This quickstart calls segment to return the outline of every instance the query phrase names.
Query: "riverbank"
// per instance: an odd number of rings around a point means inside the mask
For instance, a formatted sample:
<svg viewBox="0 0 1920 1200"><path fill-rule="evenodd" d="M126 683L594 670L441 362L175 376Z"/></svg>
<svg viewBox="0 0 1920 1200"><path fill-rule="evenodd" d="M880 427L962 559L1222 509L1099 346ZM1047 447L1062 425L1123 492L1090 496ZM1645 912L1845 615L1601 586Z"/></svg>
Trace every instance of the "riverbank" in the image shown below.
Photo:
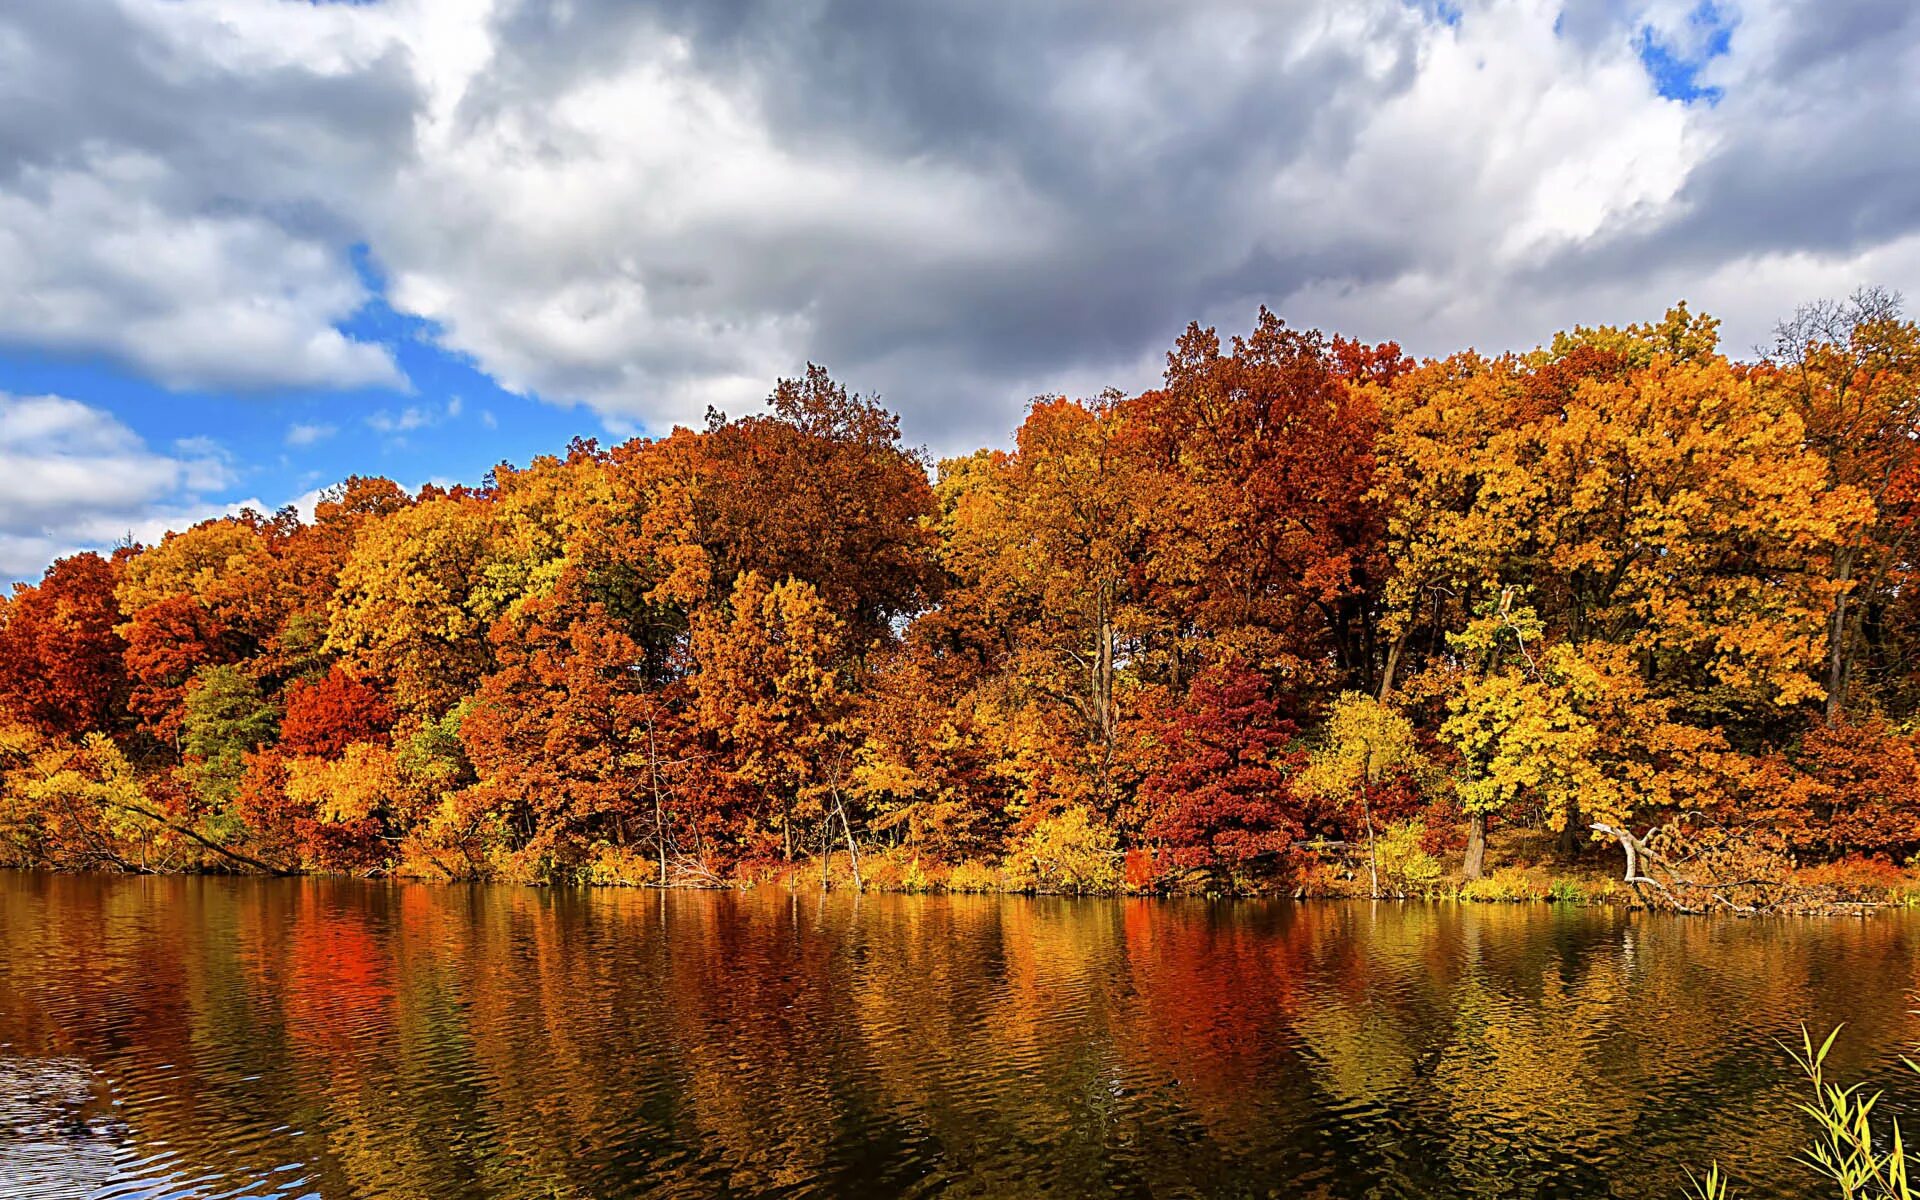
<svg viewBox="0 0 1920 1200"><path fill-rule="evenodd" d="M144 869L128 866L118 873L153 875L262 874L324 878L383 878L424 882L711 891L775 888L799 892L864 892L882 894L1024 895L1409 900L1488 904L1543 903L1742 915L1831 914L1920 906L1920 873L1880 860L1861 858L1747 874L1723 887L1671 888L1644 875L1634 883L1623 877L1621 853L1609 843L1580 843L1570 858L1561 840L1541 829L1498 829L1488 835L1488 867L1480 878L1467 879L1457 856L1425 850L1418 839L1392 829L1373 846L1338 844L1297 848L1287 859L1264 861L1234 873L1179 866L1149 852L1064 842L1022 843L998 860L968 858L947 862L911 846L856 845L856 856L839 847L829 854L715 863L684 855L661 859L645 847L602 845L573 872L526 874L523 861L467 862L452 870L440 860L407 858L389 869L360 872L296 869L254 871L229 859L204 859L194 866Z"/></svg>
<svg viewBox="0 0 1920 1200"><path fill-rule="evenodd" d="M1563 858L1555 838L1539 830L1499 830L1488 839L1492 866L1478 879L1465 879L1457 863L1443 868L1438 858L1386 841L1376 848L1372 873L1362 851L1301 858L1288 872L1262 877L1225 878L1203 871L1153 871L1137 852L1113 856L1109 862L1039 863L1009 857L997 863L970 860L944 864L907 848L872 848L862 852L857 868L843 850L822 861L816 854L786 861L742 863L723 873L670 873L666 886L696 888L782 887L793 890L865 891L878 893L1289 898L1339 900L1377 898L1489 904L1544 903L1685 911L1687 906L1646 882L1637 887L1623 879L1619 854L1598 842L1582 846L1573 862ZM1741 880L1743 904L1700 905L1738 913L1815 914L1920 907L1920 874L1879 860L1855 859L1795 868L1774 880ZM635 857L601 859L585 882L590 886L657 887L662 885L655 859Z"/></svg>

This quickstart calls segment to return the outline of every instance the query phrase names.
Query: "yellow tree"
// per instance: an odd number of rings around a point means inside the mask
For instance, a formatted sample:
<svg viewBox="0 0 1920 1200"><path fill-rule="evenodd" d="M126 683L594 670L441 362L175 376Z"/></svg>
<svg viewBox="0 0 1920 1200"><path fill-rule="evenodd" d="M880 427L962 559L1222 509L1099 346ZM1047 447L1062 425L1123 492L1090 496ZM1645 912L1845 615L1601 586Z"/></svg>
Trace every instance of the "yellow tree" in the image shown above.
<svg viewBox="0 0 1920 1200"><path fill-rule="evenodd" d="M1462 800L1494 812L1525 794L1563 834L1563 851L1576 851L1580 803L1605 806L1646 763L1687 761L1679 747L1696 746L1723 784L1742 772L1720 749L1734 739L1750 752L1784 745L1798 729L1796 710L1824 698L1821 670L1831 615L1846 586L1834 580L1834 557L1872 516L1863 491L1835 480L1795 411L1718 353L1714 321L1678 307L1652 326L1574 330L1533 354L1489 361L1466 356L1404 374L1386 389L1380 485L1395 573L1389 584L1390 680L1402 656L1434 665L1434 685L1466 759ZM1585 741L1605 747L1619 768L1606 789L1568 780ZM1654 788L1628 789L1645 800L1657 793L1699 803L1711 788L1692 767L1678 766ZM1525 657L1484 638L1468 649L1458 643L1478 619L1525 638Z"/></svg>
<svg viewBox="0 0 1920 1200"><path fill-rule="evenodd" d="M1510 593L1495 610L1452 641L1464 660L1475 664L1449 702L1439 736L1460 754L1455 791L1471 822L1464 875L1478 879L1484 863L1486 822L1490 815L1525 810L1537 813L1549 829L1573 836L1581 820L1623 828L1638 803L1658 808L1696 807L1718 787L1725 744L1717 731L1697 729L1672 719L1673 701L1653 694L1629 649L1604 643L1543 645L1541 623L1529 609L1512 607Z"/></svg>
<svg viewBox="0 0 1920 1200"><path fill-rule="evenodd" d="M403 828L411 823L406 800L410 790L401 773L397 754L389 744L358 742L347 745L337 758L297 757L286 761L286 797L313 815L317 828L309 833L309 841L317 847L337 852L343 844L372 842L378 846L378 829Z"/></svg>
<svg viewBox="0 0 1920 1200"><path fill-rule="evenodd" d="M1920 501L1920 325L1903 318L1899 296L1881 289L1862 289L1844 303L1820 302L1806 305L1779 327L1769 360L1754 374L1755 387L1776 398L1799 417L1809 446L1827 462L1837 483L1861 492L1872 503L1872 519L1857 524L1830 557L1830 577L1838 587L1828 625L1825 682L1828 719L1837 718L1846 703L1860 656L1870 651L1884 663L1890 650L1882 621L1869 619L1911 589L1911 543L1916 501Z"/></svg>
<svg viewBox="0 0 1920 1200"><path fill-rule="evenodd" d="M1065 709L1079 726L1087 772L1096 791L1107 793L1119 721L1120 663L1143 637L1145 616L1132 595L1133 570L1142 553L1141 477L1128 452L1119 397L1110 395L1088 405L1063 399L1036 401L1018 434L1017 453L988 452L942 464L943 561L956 582L948 596L949 619L971 620L991 664L1019 681L1027 699ZM1101 797L1110 812L1114 799Z"/></svg>
<svg viewBox="0 0 1920 1200"><path fill-rule="evenodd" d="M917 646L893 651L871 663L855 714L859 743L850 782L871 815L870 829L889 832L914 849L950 862L983 850L1005 806L989 804L1002 793L989 774L991 759L976 718L974 694L956 696L941 686L937 674Z"/></svg>
<svg viewBox="0 0 1920 1200"><path fill-rule="evenodd" d="M412 498L392 480L376 477L352 476L321 492L315 502L312 523L299 525L274 545L275 571L294 597L269 653L275 670L298 675L325 670L329 662L324 650L328 619L327 612L339 570L348 558L359 529L368 521L412 504Z"/></svg>
<svg viewBox="0 0 1920 1200"><path fill-rule="evenodd" d="M77 740L49 738L0 711L0 848L16 865L82 867L143 873L203 866L208 852L224 865L245 867L274 874L291 872L248 853L241 845L170 809L163 798L154 796L122 750L104 733L90 733Z"/></svg>
<svg viewBox="0 0 1920 1200"><path fill-rule="evenodd" d="M1601 772L1593 757L1599 738L1596 728L1571 704L1562 689L1511 666L1471 680L1449 703L1449 716L1439 735L1460 753L1462 768L1456 784L1460 804L1470 817L1470 831L1463 873L1468 880L1480 878L1485 862L1487 816L1517 807L1522 798L1530 799L1562 823L1569 807L1580 800L1602 812L1619 807L1612 781Z"/></svg>
<svg viewBox="0 0 1920 1200"><path fill-rule="evenodd" d="M1479 589L1527 566L1526 538L1544 501L1532 467L1538 456L1527 429L1541 405L1530 400L1524 372L1515 358L1490 360L1468 353L1421 365L1376 392L1387 421L1379 443L1374 496L1383 508L1391 570L1386 583L1381 627L1387 647L1379 694L1384 700L1411 664L1445 650L1445 632L1458 628L1474 605Z"/></svg>
<svg viewBox="0 0 1920 1200"><path fill-rule="evenodd" d="M1534 596L1559 633L1578 644L1593 640L1622 644L1652 663L1654 672L1672 681L1704 676L1705 708L1732 704L1775 708L1823 697L1817 673L1829 614L1841 589L1828 576L1832 555L1870 516L1870 505L1858 488L1832 485L1826 461L1807 450L1801 421L1766 404L1724 358L1678 359L1662 353L1622 378L1583 378L1558 417L1540 430L1545 509L1537 514L1543 568Z"/></svg>
<svg viewBox="0 0 1920 1200"><path fill-rule="evenodd" d="M551 594L567 565L586 558L614 499L605 458L591 440L575 440L564 459L548 455L538 456L523 470L503 464L494 469L491 502L487 505L490 527L485 564L470 602L475 611L504 613L526 598Z"/></svg>
<svg viewBox="0 0 1920 1200"><path fill-rule="evenodd" d="M206 521L183 532L168 534L161 543L128 559L116 595L123 612L136 615L153 604L177 596L190 596L209 611L219 626L237 640L235 654L251 654L264 646L278 629L289 601L288 584L276 565L272 544L286 531L251 511L240 516Z"/></svg>
<svg viewBox="0 0 1920 1200"><path fill-rule="evenodd" d="M698 670L692 682L698 719L726 751L734 777L779 806L769 817L780 828L785 858L792 859L794 824L802 816L823 818L823 878L832 820L838 817L858 882L858 851L845 800L851 757L846 718L849 698L840 676L844 627L809 584L793 578L771 586L751 570L739 575L725 608L698 612L693 622L692 651Z"/></svg>
<svg viewBox="0 0 1920 1200"><path fill-rule="evenodd" d="M275 550L285 539L287 524L247 513L200 523L126 559L115 597L126 619L115 631L127 642L126 667L134 685L131 704L147 732L163 742L177 743L190 684L197 669L241 663L248 675L263 676L276 668L271 651L297 598L297 589L279 564Z"/></svg>
<svg viewBox="0 0 1920 1200"><path fill-rule="evenodd" d="M1401 376L1384 400L1391 417L1380 468L1395 574L1389 585L1389 624L1398 648L1424 623L1427 655L1444 657L1447 639L1504 590L1517 587L1553 640L1615 642L1643 656L1648 674L1685 684L1702 714L1734 704L1766 709L1821 697L1815 672L1837 588L1827 576L1833 553L1870 515L1866 499L1855 487L1833 486L1825 461L1806 448L1804 426L1714 350L1714 324L1681 308L1654 326L1575 331L1529 357L1488 361L1466 356Z"/></svg>
<svg viewBox="0 0 1920 1200"><path fill-rule="evenodd" d="M1344 693L1334 702L1299 784L1303 790L1344 806L1358 801L1367 838L1371 895L1380 896L1378 863L1372 814L1372 794L1381 784L1399 776L1421 776L1429 769L1410 719L1386 703L1363 693Z"/></svg>
<svg viewBox="0 0 1920 1200"><path fill-rule="evenodd" d="M438 715L471 691L492 662L486 631L498 612L499 602L485 587L492 546L492 525L487 505L474 497L449 495L429 499L367 523L341 573L329 614L327 646L353 672L389 681L395 701L407 711Z"/></svg>

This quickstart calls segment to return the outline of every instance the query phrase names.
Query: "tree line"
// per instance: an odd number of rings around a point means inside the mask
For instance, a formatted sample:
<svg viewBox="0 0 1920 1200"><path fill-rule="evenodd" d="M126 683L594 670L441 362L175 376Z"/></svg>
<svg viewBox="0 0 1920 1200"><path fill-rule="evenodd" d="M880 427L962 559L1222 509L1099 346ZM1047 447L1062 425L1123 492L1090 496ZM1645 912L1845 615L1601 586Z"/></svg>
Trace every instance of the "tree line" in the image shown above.
<svg viewBox="0 0 1920 1200"><path fill-rule="evenodd" d="M1011 447L934 462L903 444L896 416L814 368L774 387L766 412L607 447L586 439L465 488L350 477L302 519L291 509L210 520L146 546L62 558L0 603L0 862L74 868L366 873L555 882L709 883L801 868L860 886L1253 891L1310 884L1339 856L1378 894L1420 863L1454 862L1468 880L1488 870L1488 830L1525 827L1556 835L1567 858L1601 835L1748 875L1861 857L1901 865L1920 848L1920 614L1911 541L1920 471L1920 330L1888 292L1804 307L1750 360L1723 352L1714 320L1679 306L1649 325L1574 329L1531 353L1430 358L1288 326L1264 309L1245 337L1189 326L1153 390L1033 401Z"/></svg>

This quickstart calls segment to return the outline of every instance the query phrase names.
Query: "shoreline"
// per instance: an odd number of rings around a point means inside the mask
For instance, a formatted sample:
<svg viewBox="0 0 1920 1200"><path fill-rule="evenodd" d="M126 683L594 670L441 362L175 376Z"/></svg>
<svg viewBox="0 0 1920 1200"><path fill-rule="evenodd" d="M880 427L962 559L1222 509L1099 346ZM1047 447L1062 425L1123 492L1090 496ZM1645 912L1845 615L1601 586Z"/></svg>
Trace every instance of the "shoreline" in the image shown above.
<svg viewBox="0 0 1920 1200"><path fill-rule="evenodd" d="M894 886L870 883L857 888L843 878L823 890L816 871L801 869L708 883L604 880L556 881L308 871L279 874L222 870L119 871L0 865L0 871L60 878L135 879L199 879L411 885L445 888L498 887L557 893L715 893L748 894L770 891L817 896L857 896L989 897L1030 899L1321 903L1374 903L1508 907L1533 906L1642 912L1660 915L1750 919L1770 917L1855 917L1920 908L1920 893L1878 898L1846 896L1784 904L1762 910L1686 910L1649 904L1628 892L1624 881L1614 878L1603 881L1612 887L1594 888L1594 876L1560 875L1547 890L1475 889L1460 879L1423 891L1371 896L1362 891L1284 889L1213 891L1201 889L1036 890L999 887Z"/></svg>

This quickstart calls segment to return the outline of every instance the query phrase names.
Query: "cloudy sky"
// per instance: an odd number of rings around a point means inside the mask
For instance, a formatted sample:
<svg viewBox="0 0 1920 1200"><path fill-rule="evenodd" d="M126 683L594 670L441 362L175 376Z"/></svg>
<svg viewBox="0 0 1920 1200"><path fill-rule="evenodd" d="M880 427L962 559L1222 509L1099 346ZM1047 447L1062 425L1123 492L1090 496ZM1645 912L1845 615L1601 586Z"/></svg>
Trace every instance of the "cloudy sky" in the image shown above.
<svg viewBox="0 0 1920 1200"><path fill-rule="evenodd" d="M35 576L50 556L251 503L274 508L352 472L462 481L582 435L659 432L715 406L742 413L810 358L902 411L909 440L941 452L1004 440L1031 395L1150 384L1172 339L1190 318L1237 331L1264 302L1289 319L1430 352L1531 347L1567 324L1642 320L1682 297L1721 316L1734 347L1753 346L1795 303L1873 283L1920 293L1920 7L1909 0L1462 0L846 0L9 0L0 7L0 579Z"/></svg>

